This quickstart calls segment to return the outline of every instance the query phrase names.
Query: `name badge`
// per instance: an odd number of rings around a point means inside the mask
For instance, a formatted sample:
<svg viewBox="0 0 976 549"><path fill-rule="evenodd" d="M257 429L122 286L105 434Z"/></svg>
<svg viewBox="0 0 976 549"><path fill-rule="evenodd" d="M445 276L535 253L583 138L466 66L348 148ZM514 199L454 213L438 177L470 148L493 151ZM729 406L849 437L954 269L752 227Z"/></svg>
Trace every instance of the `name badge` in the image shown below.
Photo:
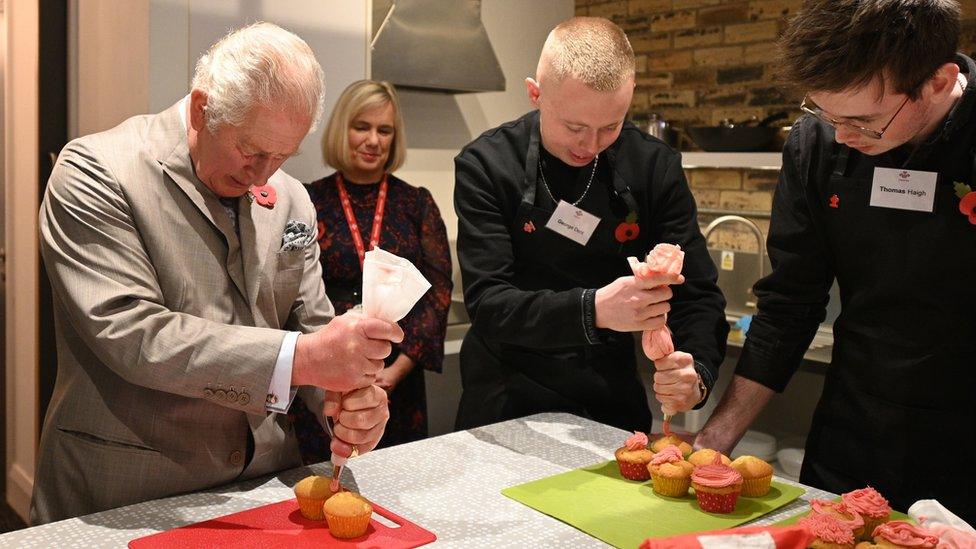
<svg viewBox="0 0 976 549"><path fill-rule="evenodd" d="M938 173L931 172L875 167L870 202L870 206L928 212L933 212L934 197Z"/></svg>
<svg viewBox="0 0 976 549"><path fill-rule="evenodd" d="M546 223L546 227L557 233L585 246L601 219L560 199L555 211Z"/></svg>

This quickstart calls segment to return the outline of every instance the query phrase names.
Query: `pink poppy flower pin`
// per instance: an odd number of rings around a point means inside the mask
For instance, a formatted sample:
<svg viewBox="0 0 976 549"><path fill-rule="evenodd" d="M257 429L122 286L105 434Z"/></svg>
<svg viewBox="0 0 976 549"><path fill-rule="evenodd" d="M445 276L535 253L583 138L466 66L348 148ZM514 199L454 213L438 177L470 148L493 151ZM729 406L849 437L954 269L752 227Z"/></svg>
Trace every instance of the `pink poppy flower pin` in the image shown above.
<svg viewBox="0 0 976 549"><path fill-rule="evenodd" d="M954 183L955 192L960 199L959 209L962 214L966 216L971 224L976 225L976 191L973 191L970 186L959 182Z"/></svg>
<svg viewBox="0 0 976 549"><path fill-rule="evenodd" d="M251 200L256 202L263 207L270 209L273 209L277 199L276 191L274 187L268 184L261 186L253 186L249 192L248 195Z"/></svg>

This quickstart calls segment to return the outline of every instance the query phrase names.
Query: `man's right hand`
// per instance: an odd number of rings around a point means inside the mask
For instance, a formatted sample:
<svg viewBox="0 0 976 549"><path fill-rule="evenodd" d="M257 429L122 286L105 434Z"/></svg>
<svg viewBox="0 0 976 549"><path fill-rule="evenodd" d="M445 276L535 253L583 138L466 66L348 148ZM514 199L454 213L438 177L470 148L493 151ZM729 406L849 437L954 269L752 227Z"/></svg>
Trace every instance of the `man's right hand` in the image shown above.
<svg viewBox="0 0 976 549"><path fill-rule="evenodd" d="M684 283L684 276L656 272L645 277L624 276L597 290L595 297L595 323L597 327L609 329L620 332L632 332L656 329L665 325L665 314L671 309L668 300L674 295L668 285Z"/></svg>
<svg viewBox="0 0 976 549"><path fill-rule="evenodd" d="M308 385L342 393L368 386L374 383L375 374L384 368L383 360L391 353L391 342L398 343L403 340L403 331L397 324L348 313L337 317L317 332L310 334L303 334L298 337L292 371L292 386Z"/></svg>

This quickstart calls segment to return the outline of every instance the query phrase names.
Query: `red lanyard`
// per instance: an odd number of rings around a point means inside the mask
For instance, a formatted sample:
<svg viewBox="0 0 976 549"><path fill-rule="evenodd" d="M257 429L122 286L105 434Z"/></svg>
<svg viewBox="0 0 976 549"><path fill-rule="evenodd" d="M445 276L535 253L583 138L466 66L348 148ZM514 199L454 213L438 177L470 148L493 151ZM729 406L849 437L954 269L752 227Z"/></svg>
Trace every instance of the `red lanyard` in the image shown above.
<svg viewBox="0 0 976 549"><path fill-rule="evenodd" d="M357 251L360 265L362 270L366 250L364 246L353 209L341 174L337 173L336 183L339 196L352 239ZM370 250L374 249L379 242L386 201L388 186L387 176L385 174L380 184L370 238Z"/></svg>

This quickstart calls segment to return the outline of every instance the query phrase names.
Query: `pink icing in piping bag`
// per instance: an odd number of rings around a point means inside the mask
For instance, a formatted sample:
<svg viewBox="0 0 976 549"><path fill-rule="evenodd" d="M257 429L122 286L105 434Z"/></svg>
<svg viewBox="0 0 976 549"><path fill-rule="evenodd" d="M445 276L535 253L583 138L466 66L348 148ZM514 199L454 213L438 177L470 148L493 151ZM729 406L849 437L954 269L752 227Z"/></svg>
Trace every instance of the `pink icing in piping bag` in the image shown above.
<svg viewBox="0 0 976 549"><path fill-rule="evenodd" d="M657 245L648 253L644 264L634 257L627 258L633 273L637 278L659 273L680 274L683 266L684 253L678 245L662 243ZM642 335L642 347L647 357L653 361L657 361L675 351L670 331L666 325L658 329L644 331ZM663 426L665 435L670 434L669 424L674 412L662 404Z"/></svg>

